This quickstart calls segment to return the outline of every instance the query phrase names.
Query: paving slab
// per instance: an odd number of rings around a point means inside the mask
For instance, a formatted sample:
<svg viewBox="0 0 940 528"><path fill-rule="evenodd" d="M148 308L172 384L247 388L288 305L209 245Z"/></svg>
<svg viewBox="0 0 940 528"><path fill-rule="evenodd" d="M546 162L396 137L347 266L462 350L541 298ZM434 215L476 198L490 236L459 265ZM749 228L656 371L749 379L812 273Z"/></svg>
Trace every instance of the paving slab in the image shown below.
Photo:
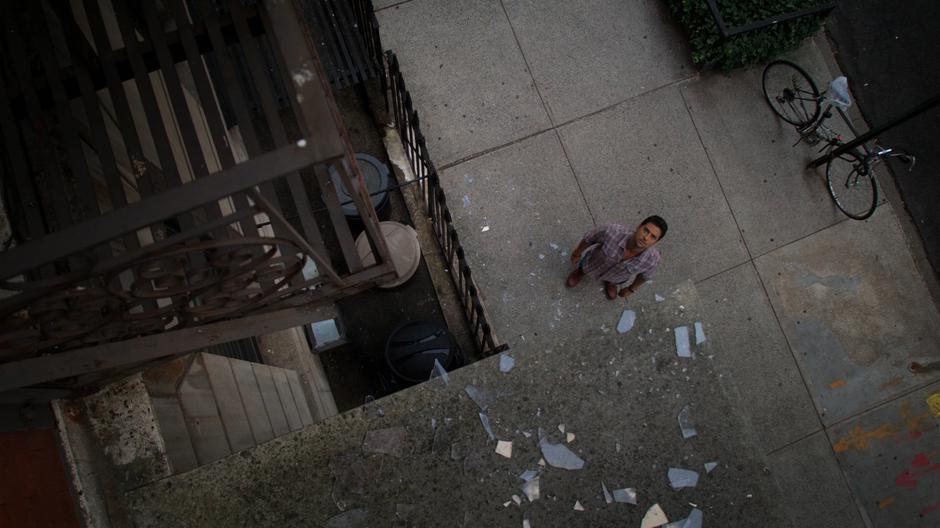
<svg viewBox="0 0 940 528"><path fill-rule="evenodd" d="M671 339L635 339L649 327L673 325L680 310L692 318L700 317L698 297L689 282L662 303L651 303L632 336L634 345L620 353L614 345L625 337L602 335L590 340L560 334L553 349L520 344L511 351L517 366L507 374L500 373L495 356L450 373L448 386L440 379L410 388L360 408L187 473L129 492L126 499L136 526L408 526L519 527L526 518L534 526L638 526L647 509L658 503L673 521L686 517L694 502L703 512L707 526L743 526L755 519L768 528L787 527L782 498L759 450L754 448L749 431L737 419L706 355L709 345L703 346L697 359L677 360ZM551 443L562 443L585 463L582 469L570 470L540 465L539 429ZM487 412L496 439L513 442L511 459L499 455L480 422L478 406L466 396L465 387L471 385L493 396ZM673 491L666 475L670 466L701 472L695 488ZM539 498L514 504L512 494L522 496L520 475L530 468L539 472ZM637 505L604 502L602 482L610 489L630 487L637 489ZM675 416L685 404L690 404L698 435L684 441ZM382 454L364 451L364 440L370 430L395 439ZM557 428L560 423L576 437L567 443ZM704 474L703 464L714 460L720 465L709 475ZM573 509L577 500L585 511Z"/></svg>
<svg viewBox="0 0 940 528"><path fill-rule="evenodd" d="M550 123L499 0L413 0L407 3L377 12L384 46L396 53L419 116L432 159L440 166L547 128Z"/></svg>
<svg viewBox="0 0 940 528"><path fill-rule="evenodd" d="M940 359L940 318L913 263L896 219L890 207L881 207L867 222L846 221L758 258L755 262L786 335L804 374L823 422L829 425L938 377L938 373L917 376L906 370L911 360L926 364Z"/></svg>
<svg viewBox="0 0 940 528"><path fill-rule="evenodd" d="M732 215L708 161L677 88L668 87L632 99L614 108L564 126L559 129L566 150L595 219L599 224L611 222L633 224L652 214L662 215L671 227L659 247L665 258L656 273L656 280L668 283L689 279L700 280L731 268L749 259Z"/></svg>
<svg viewBox="0 0 940 528"><path fill-rule="evenodd" d="M795 527L806 528L861 528L866 526L862 519L824 432L819 432L769 455L770 467L781 489L782 497Z"/></svg>
<svg viewBox="0 0 940 528"><path fill-rule="evenodd" d="M406 3L412 0L373 0L373 7L375 11Z"/></svg>
<svg viewBox="0 0 940 528"><path fill-rule="evenodd" d="M926 528L940 525L940 456L936 450L940 445L940 407L931 413L926 400L930 397L940 398L940 381L913 392L854 418L831 427L829 433L833 448L852 488L875 527L897 527Z"/></svg>
<svg viewBox="0 0 940 528"><path fill-rule="evenodd" d="M592 0L585 2L573 2L565 0L505 0L504 5L527 60L554 122L559 124L680 79L689 78L694 74L685 40L664 3L656 0L643 0L626 3L616 0Z"/></svg>
<svg viewBox="0 0 940 528"><path fill-rule="evenodd" d="M683 85L681 89L697 129L700 134L751 254L757 256L829 226L845 218L833 203L826 189L824 166L814 171L805 171L806 164L819 155L816 148L804 144L793 146L799 138L793 127L776 117L767 105L763 97L760 66L736 71L729 75L711 74L696 82ZM819 84L831 78L823 57L813 40L786 57L803 66Z"/></svg>
<svg viewBox="0 0 940 528"><path fill-rule="evenodd" d="M713 339L722 345L715 352L715 362L718 369L737 389L737 403L753 426L759 442L765 452L773 451L821 429L821 425L807 389L755 269L750 262L696 284L703 300L704 326L707 339Z"/></svg>
<svg viewBox="0 0 940 528"><path fill-rule="evenodd" d="M569 331L598 332L605 322L609 331L616 323L623 305L602 298L599 285L587 283L575 290L566 289L563 282L570 269L570 252L583 234L593 226L556 133L552 131L541 134L442 171L441 178L455 223L472 269L500 338L516 344L521 338L549 343L563 326Z"/></svg>

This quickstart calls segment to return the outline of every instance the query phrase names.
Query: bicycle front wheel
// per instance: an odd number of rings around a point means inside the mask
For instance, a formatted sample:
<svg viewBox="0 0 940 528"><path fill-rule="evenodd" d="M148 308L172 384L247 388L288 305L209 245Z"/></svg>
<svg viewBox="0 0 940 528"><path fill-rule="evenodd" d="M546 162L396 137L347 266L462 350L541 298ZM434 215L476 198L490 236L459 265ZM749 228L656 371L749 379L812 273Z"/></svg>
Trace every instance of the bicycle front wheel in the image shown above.
<svg viewBox="0 0 940 528"><path fill-rule="evenodd" d="M767 103L775 114L785 121L795 126L802 128L814 123L820 112L820 94L814 82L804 70L792 62L781 60L777 60L767 65L763 71L762 80L763 92Z"/></svg>
<svg viewBox="0 0 940 528"><path fill-rule="evenodd" d="M864 220L872 215L876 207L877 201L877 184L869 163L856 152L849 151L831 159L827 162L826 169L827 184L830 195L839 209L849 217L858 220Z"/></svg>

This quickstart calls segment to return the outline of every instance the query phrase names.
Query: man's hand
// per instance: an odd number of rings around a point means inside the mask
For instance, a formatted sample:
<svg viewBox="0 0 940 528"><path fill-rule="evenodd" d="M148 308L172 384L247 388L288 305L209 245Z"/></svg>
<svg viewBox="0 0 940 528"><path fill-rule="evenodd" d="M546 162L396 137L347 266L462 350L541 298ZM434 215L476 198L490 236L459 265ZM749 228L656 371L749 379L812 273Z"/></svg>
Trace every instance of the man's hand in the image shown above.
<svg viewBox="0 0 940 528"><path fill-rule="evenodd" d="M573 266L577 266L582 257L581 252L576 250L572 252L570 259Z"/></svg>

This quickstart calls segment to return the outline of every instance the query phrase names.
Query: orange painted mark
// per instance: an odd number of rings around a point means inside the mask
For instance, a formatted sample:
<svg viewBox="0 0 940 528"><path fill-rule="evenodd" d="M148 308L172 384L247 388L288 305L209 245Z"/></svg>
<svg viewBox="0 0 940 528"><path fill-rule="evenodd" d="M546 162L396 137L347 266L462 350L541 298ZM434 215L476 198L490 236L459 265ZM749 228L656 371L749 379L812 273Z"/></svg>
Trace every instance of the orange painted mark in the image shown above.
<svg viewBox="0 0 940 528"><path fill-rule="evenodd" d="M866 431L860 426L855 426L851 432L847 437L841 439L834 444L833 448L835 452L843 452L851 450L863 451L870 449L870 440L889 438L893 438L897 436L898 432L897 426L893 424L884 424L876 429L870 431Z"/></svg>
<svg viewBox="0 0 940 528"><path fill-rule="evenodd" d="M879 386L879 390L884 390L898 384L902 383L902 377L898 376L883 383Z"/></svg>
<svg viewBox="0 0 940 528"><path fill-rule="evenodd" d="M910 437L911 439L919 439L923 434L921 430L921 423L929 417L928 411L914 416L910 402L906 401L901 405L901 414Z"/></svg>
<svg viewBox="0 0 940 528"><path fill-rule="evenodd" d="M829 388L832 389L836 389L842 387L846 385L846 381L843 379L838 379L833 381L829 384Z"/></svg>
<svg viewBox="0 0 940 528"><path fill-rule="evenodd" d="M879 501L878 502L877 504L879 509L885 509L889 507L894 504L895 500L894 497L889 497Z"/></svg>

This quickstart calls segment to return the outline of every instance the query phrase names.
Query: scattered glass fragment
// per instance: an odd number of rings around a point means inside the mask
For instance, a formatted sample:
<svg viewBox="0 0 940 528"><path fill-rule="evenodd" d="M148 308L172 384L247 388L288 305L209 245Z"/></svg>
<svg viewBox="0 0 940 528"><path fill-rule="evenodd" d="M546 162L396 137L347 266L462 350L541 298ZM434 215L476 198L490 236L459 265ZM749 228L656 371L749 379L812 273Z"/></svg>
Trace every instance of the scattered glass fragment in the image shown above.
<svg viewBox="0 0 940 528"><path fill-rule="evenodd" d="M694 324L696 340L696 344L699 345L706 341L705 332L704 334L703 324L700 322L695 322Z"/></svg>
<svg viewBox="0 0 940 528"><path fill-rule="evenodd" d="M613 502L613 498L606 486L602 481L602 489L604 497L604 499L607 504L611 504Z"/></svg>
<svg viewBox="0 0 940 528"><path fill-rule="evenodd" d="M449 384L449 376L447 372L439 362L436 358L435 358L429 380L432 380L438 377L440 377L443 382L445 386Z"/></svg>
<svg viewBox="0 0 940 528"><path fill-rule="evenodd" d="M675 521L663 526L663 528L702 528L703 516L702 511L694 507L687 518Z"/></svg>
<svg viewBox="0 0 940 528"><path fill-rule="evenodd" d="M530 438L532 435L531 433L527 431L523 431L522 433L526 438Z"/></svg>
<svg viewBox="0 0 940 528"><path fill-rule="evenodd" d="M585 462L563 444L553 444L545 440L539 443L544 458L548 464L554 467L571 470L577 470L582 469Z"/></svg>
<svg viewBox="0 0 940 528"><path fill-rule="evenodd" d="M558 429L561 433L565 433L565 424L559 424L557 427Z"/></svg>
<svg viewBox="0 0 940 528"><path fill-rule="evenodd" d="M523 519L523 528L532 528L528 519Z"/></svg>
<svg viewBox="0 0 940 528"><path fill-rule="evenodd" d="M508 507L511 503L512 505L512 501L507 501L503 503L504 508Z"/></svg>
<svg viewBox="0 0 940 528"><path fill-rule="evenodd" d="M676 350L679 357L687 358L691 358L691 353L689 341L689 329L685 326L679 326L674 329Z"/></svg>
<svg viewBox="0 0 940 528"><path fill-rule="evenodd" d="M521 488L523 493L530 502L532 502L540 498L539 477L531 480L524 483Z"/></svg>
<svg viewBox="0 0 940 528"><path fill-rule="evenodd" d="M632 329L635 323L636 319L636 315L635 311L631 310L624 310L617 325L617 331L622 334L627 332Z"/></svg>
<svg viewBox="0 0 940 528"><path fill-rule="evenodd" d="M575 440L575 434L570 432L566 433L566 439L567 443L570 443Z"/></svg>
<svg viewBox="0 0 940 528"><path fill-rule="evenodd" d="M612 493L614 501L622 503L626 503L634 505L638 504L637 503L636 492L634 488L624 488L622 489L615 489Z"/></svg>
<svg viewBox="0 0 940 528"><path fill-rule="evenodd" d="M480 420L483 426L491 441L495 440L495 436L491 427L489 419L487 415L481 412L479 414Z"/></svg>
<svg viewBox="0 0 940 528"><path fill-rule="evenodd" d="M470 206L472 204L468 195L464 195L463 198L463 207L466 208Z"/></svg>
<svg viewBox="0 0 940 528"><path fill-rule="evenodd" d="M651 506L644 516L641 522L641 528L653 528L661 526L668 523L668 518L658 503Z"/></svg>
<svg viewBox="0 0 940 528"><path fill-rule="evenodd" d="M530 481L538 476L538 471L534 470L527 470L518 477L522 480L526 482Z"/></svg>
<svg viewBox="0 0 940 528"><path fill-rule="evenodd" d="M485 232L489 231L490 227L488 226L484 226L481 228L481 232Z"/></svg>
<svg viewBox="0 0 940 528"><path fill-rule="evenodd" d="M618 454L621 450L621 446L620 442L616 442L615 447L617 453L618 451Z"/></svg>
<svg viewBox="0 0 940 528"><path fill-rule="evenodd" d="M585 508L581 505L580 501L577 501L577 499L573 507L573 509L576 511L585 511Z"/></svg>
<svg viewBox="0 0 940 528"><path fill-rule="evenodd" d="M392 455L401 458L406 436L406 430L402 427L390 428L366 431L362 446L363 451L367 452Z"/></svg>
<svg viewBox="0 0 940 528"><path fill-rule="evenodd" d="M521 503L521 499L518 495L514 494L512 496L512 501L513 501L518 505L522 504Z"/></svg>
<svg viewBox="0 0 940 528"><path fill-rule="evenodd" d="M698 472L690 470L678 468L669 468L668 473L668 477L671 486L674 490L678 490L684 488L696 487L699 476Z"/></svg>
<svg viewBox="0 0 940 528"><path fill-rule="evenodd" d="M544 458L540 458L538 465L543 467L547 464Z"/></svg>
<svg viewBox="0 0 940 528"><path fill-rule="evenodd" d="M499 362L499 368L500 372L504 373L508 373L514 368L515 364L514 358L506 354L501 354Z"/></svg>
<svg viewBox="0 0 940 528"><path fill-rule="evenodd" d="M691 419L690 414L690 405L685 405L678 415L678 422L682 433L683 439L687 439L696 436L697 432Z"/></svg>
<svg viewBox="0 0 940 528"><path fill-rule="evenodd" d="M493 399L491 394L489 392L479 389L472 385L467 385L464 390L467 395L472 399L482 411L486 411Z"/></svg>
<svg viewBox="0 0 940 528"><path fill-rule="evenodd" d="M706 473L710 473L718 466L718 462L706 462L704 465L706 472Z"/></svg>
<svg viewBox="0 0 940 528"><path fill-rule="evenodd" d="M495 452L506 458L511 458L512 454L512 442L500 440L497 444Z"/></svg>
<svg viewBox="0 0 940 528"><path fill-rule="evenodd" d="M665 300L665 297L664 297L657 293L654 296L656 302L661 302Z"/></svg>

